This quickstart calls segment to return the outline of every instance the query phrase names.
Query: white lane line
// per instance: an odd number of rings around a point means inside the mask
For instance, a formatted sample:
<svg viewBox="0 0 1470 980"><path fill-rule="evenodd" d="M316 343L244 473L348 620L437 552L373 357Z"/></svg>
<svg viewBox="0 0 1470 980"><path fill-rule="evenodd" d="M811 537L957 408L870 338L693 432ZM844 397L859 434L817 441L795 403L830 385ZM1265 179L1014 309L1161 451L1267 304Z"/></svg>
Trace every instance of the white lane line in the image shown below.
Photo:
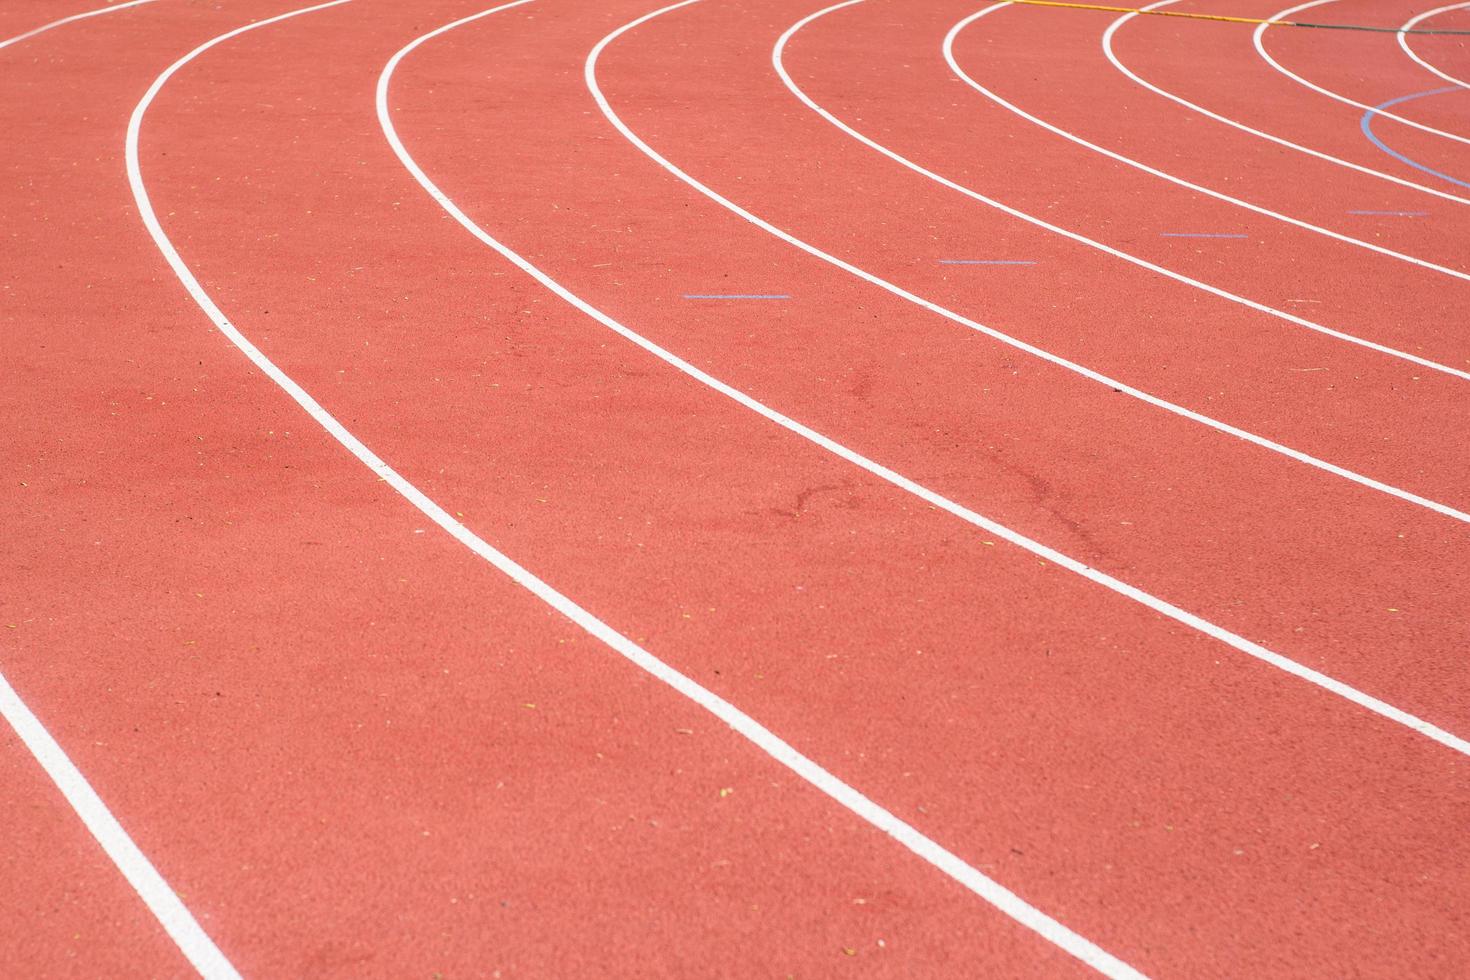
<svg viewBox="0 0 1470 980"><path fill-rule="evenodd" d="M1177 622L1417 732L1460 753L1470 755L1470 742L1253 642L1028 537L943 496L792 419L686 361L630 329L564 287L524 257L497 240L460 209L425 173L406 151L393 128L387 107L387 80L396 61L390 63L379 85L379 116L382 127L399 159L418 183L460 226L570 305L691 378L830 453L945 512ZM697 0L684 0L624 26L620 31ZM489 11L440 28L438 34L494 11ZM594 57L617 32L600 42Z"/></svg>
<svg viewBox="0 0 1470 980"><path fill-rule="evenodd" d="M1451 75L1422 58L1409 44L1407 31L1414 30L1420 22L1432 17L1452 11L1470 8L1470 2L1462 2L1439 7L1416 15L1403 24L1397 36L1398 43L1403 51L1414 61L1432 73L1443 79L1461 87L1470 88L1470 83Z"/></svg>
<svg viewBox="0 0 1470 980"><path fill-rule="evenodd" d="M1263 42L1264 33L1271 24L1263 23L1253 31L1253 43L1259 55L1275 70L1311 90L1337 101L1375 114L1434 135L1465 144L1470 145L1470 138L1435 128L1391 112L1378 110L1373 106L1358 101L1318 85L1284 67L1269 54ZM1281 11L1267 19L1271 21L1290 19L1299 12L1329 3L1335 0L1308 0L1310 1Z"/></svg>
<svg viewBox="0 0 1470 980"><path fill-rule="evenodd" d="M78 13L47 23L21 34L0 41L0 49L19 43L55 28L81 20L102 15L156 1L157 0L127 0L129 1Z"/></svg>
<svg viewBox="0 0 1470 980"><path fill-rule="evenodd" d="M1427 185L1350 161L1255 128L1217 113L1146 81L1123 64L1112 48L1111 39L1121 25L1135 15L1130 14L1111 25L1104 39L1104 50L1113 66L1138 85L1208 118L1276 144L1353 171L1460 204L1470 204L1470 199ZM1176 0L1162 0L1141 9L1152 10L1172 4ZM1110 153L1123 162L1146 168ZM981 13L987 13L1002 5L996 5Z"/></svg>
<svg viewBox="0 0 1470 980"><path fill-rule="evenodd" d="M193 967L207 980L240 980L237 972L144 853L138 847L74 763L1 673L0 678L0 713L45 772L100 847L151 912ZM59 26L153 1L133 0L129 2L100 8L62 18L0 42L0 50Z"/></svg>
<svg viewBox="0 0 1470 980"><path fill-rule="evenodd" d="M859 132L812 99L794 80L784 66L784 52L790 40L806 26L831 13L861 3L865 0L845 0L807 16L787 30L777 41L772 53L772 64L786 87L805 105L844 133L909 169L972 199L1036 226L1174 280L1254 310L1331 337L1465 380L1470 380L1470 371L1459 369L1322 325L1290 313L1273 308L1166 268L1011 207L930 170ZM957 31L946 39L945 52L955 72L950 41Z"/></svg>
<svg viewBox="0 0 1470 980"><path fill-rule="evenodd" d="M665 158L634 133L615 112L596 81L596 64L601 53L613 40L644 22L702 0L683 0L632 21L602 39L589 55L584 68L585 82L605 117L627 140L666 171L711 200L777 238L821 260L909 302L1009 346L1160 409L1312 467L1464 523L1470 523L1470 513L1374 479L1168 401L956 313L824 251L776 227L712 190Z"/></svg>
<svg viewBox="0 0 1470 980"><path fill-rule="evenodd" d="M134 842L75 765L15 691L4 676L0 674L0 712L100 846L196 970L208 980L239 980L239 975L162 876Z"/></svg>
<svg viewBox="0 0 1470 980"><path fill-rule="evenodd" d="M157 78L135 110L128 129L127 150L129 181L144 224L181 283L219 331L361 463L444 531L580 628L641 669L706 710L791 772L1024 926L1105 975L1126 980L1142 980L1144 975L1032 906L807 757L738 708L654 656L475 534L382 460L269 359L228 320L185 263L162 228L143 182L137 153L142 117L158 92L175 72L209 49L244 32L298 15L351 1L331 0L220 35L185 55ZM442 197L405 150L393 126L387 104L391 75L405 56L426 41L463 24L531 2L514 0L423 34L398 51L384 67L376 87L376 111L386 139L410 173L438 199Z"/></svg>
<svg viewBox="0 0 1470 980"><path fill-rule="evenodd" d="M1461 280L1470 281L1470 274L1340 233L1225 194L1153 168L1068 134L1062 133L1082 145L1088 146L1112 158L1198 192L1312 232ZM1120 61L1113 48L1113 39L1118 29L1139 14L1128 13L1114 21L1103 34L1102 45L1105 55L1115 68L1137 84L1190 109L1234 127L1365 173L1369 173L1435 196L1463 204L1470 204L1468 199L1340 160L1250 128L1205 109L1144 80ZM1141 9L1151 10L1173 3L1177 0L1160 0ZM1009 4L1002 3L989 8L986 12Z"/></svg>

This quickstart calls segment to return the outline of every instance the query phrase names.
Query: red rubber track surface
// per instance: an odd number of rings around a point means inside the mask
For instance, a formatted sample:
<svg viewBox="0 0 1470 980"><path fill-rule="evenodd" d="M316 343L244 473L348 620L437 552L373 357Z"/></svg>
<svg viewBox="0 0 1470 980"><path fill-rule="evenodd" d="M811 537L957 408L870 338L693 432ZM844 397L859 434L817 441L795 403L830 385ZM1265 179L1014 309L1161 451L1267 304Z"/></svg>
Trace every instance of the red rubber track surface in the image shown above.
<svg viewBox="0 0 1470 980"><path fill-rule="evenodd" d="M0 54L4 123L6 421L1 669L230 959L246 976L1061 976L1084 968L809 787L688 702L624 662L449 538L355 461L209 327L139 224L121 160L126 118L156 75L194 45L291 4L161 2L54 30ZM484 3L359 1L250 32L204 54L164 86L143 127L142 173L167 234L232 321L366 444L486 540L1066 926L1153 976L1455 976L1469 964L1465 765L1462 756L974 529L718 397L571 308L465 233L409 177L382 139L371 92L394 51ZM405 145L478 223L592 304L719 378L969 507L1462 736L1470 729L1465 669L1467 526L1172 416L991 341L803 254L717 206L654 165L603 120L582 81L583 60L600 37L656 7L648 0L538 0L430 40L398 69L389 103ZM1196 410L1458 508L1468 507L1464 382L1319 336L1073 243L959 196L856 143L797 102L770 69L770 48L812 0L706 1L646 23L606 50L598 80L631 129L692 174L779 227L944 305ZM873 138L969 187L1206 281L1350 330L1464 368L1466 284L1271 221L1107 161L999 108L948 75L939 41L975 4L874 0L818 21L792 41L787 67L814 99ZM1208 122L1118 76L1097 47L1105 15L1015 8L980 20L956 50L974 77L1036 114L1194 180L1356 235L1348 205L1434 212L1371 240L1464 268L1462 207L1293 154ZM5 742L6 904L26 926L0 942L0 973L173 976L188 967L14 739ZM1358 137L1356 115L1259 64L1245 29L1142 18L1119 37L1156 61L1134 69L1175 92L1221 37L1271 127L1300 142ZM1294 52L1290 67L1333 88L1319 61L1366 56L1336 39ZM79 8L33 3L0 24L12 34ZM1374 62L1438 83L1383 38ZM1249 240L1161 239L1160 231L1239 231ZM790 294L783 302L686 300L711 293ZM995 258L1034 266L951 266L939 260Z"/></svg>

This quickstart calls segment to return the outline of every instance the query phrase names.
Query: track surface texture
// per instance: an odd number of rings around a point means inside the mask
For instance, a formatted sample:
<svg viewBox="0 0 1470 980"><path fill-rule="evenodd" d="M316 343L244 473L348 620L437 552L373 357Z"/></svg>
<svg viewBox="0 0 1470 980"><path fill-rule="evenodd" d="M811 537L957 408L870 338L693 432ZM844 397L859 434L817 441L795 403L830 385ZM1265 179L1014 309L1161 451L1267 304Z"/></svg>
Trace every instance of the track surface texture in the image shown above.
<svg viewBox="0 0 1470 980"><path fill-rule="evenodd" d="M1158 11L1381 28L1336 30L974 0L521 0L139 0L12 0L0 5L0 331L0 523L0 975L8 977L1465 977L1470 965L1470 5L1381 0L1179 0Z"/></svg>

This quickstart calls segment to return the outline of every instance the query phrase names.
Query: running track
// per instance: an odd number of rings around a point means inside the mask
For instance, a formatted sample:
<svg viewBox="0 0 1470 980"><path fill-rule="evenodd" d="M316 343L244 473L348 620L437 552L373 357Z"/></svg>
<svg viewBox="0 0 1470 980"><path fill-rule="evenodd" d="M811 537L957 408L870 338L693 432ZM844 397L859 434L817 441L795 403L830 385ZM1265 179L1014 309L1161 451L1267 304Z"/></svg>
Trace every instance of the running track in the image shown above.
<svg viewBox="0 0 1470 980"><path fill-rule="evenodd" d="M157 0L67 22L0 49L4 229L4 580L0 608L5 933L0 974L33 976L1063 976L1462 976L1470 967L1469 733L1470 471L1470 226L1455 186L1374 147L1355 108L1449 86L1386 34L1269 28L1261 45L1305 87L1260 57L1249 26L1160 18L1113 14L1006 5L975 19L977 0L818 0L529 2L473 19L486 2L354 0L291 16L299 2ZM1372 127L1403 158L1469 181L1470 90L1399 102ZM0 40L93 9L73 0L14 0L0 8ZM1397 27L1431 6L1339 0L1303 19ZM1470 78L1464 36L1414 36L1412 51L1451 77ZM1270 18L1280 2L1184 3L1169 9ZM1138 84L1115 61L1157 88L1296 148L1218 120ZM1470 30L1470 13L1453 8L1417 26Z"/></svg>

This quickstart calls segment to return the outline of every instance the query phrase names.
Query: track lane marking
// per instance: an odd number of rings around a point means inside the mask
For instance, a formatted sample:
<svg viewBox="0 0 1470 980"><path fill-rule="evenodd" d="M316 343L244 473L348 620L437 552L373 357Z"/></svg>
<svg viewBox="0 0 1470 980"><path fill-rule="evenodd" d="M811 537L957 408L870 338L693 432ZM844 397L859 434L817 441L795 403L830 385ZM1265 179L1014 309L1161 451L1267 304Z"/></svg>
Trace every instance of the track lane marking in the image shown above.
<svg viewBox="0 0 1470 980"><path fill-rule="evenodd" d="M1465 88L1470 88L1470 83L1447 73L1420 56L1408 43L1408 37L1421 21L1437 15L1470 7L1470 2L1460 2L1443 6L1418 14L1406 21L1399 30L1397 38L1399 46L1412 60L1440 78Z"/></svg>
<svg viewBox="0 0 1470 980"><path fill-rule="evenodd" d="M1258 53L1272 68L1301 85L1309 89L1339 102L1356 107L1361 110L1370 111L1373 107L1314 83L1284 67L1269 54L1263 40L1266 29L1271 26L1270 21L1286 19L1300 11L1320 6L1335 0L1307 0L1309 1L1279 12L1253 31L1252 40ZM1437 136L1470 146L1470 138L1436 128L1390 112L1378 112L1378 114L1406 125Z"/></svg>
<svg viewBox="0 0 1470 980"><path fill-rule="evenodd" d="M0 49L22 42L55 28L78 21L149 3L156 2L156 0L128 0L126 2L89 10L58 19L42 25L23 33L0 41Z"/></svg>
<svg viewBox="0 0 1470 980"><path fill-rule="evenodd" d="M1338 330L1266 305L1185 275L1009 206L930 170L859 132L813 100L793 79L784 67L784 51L789 39L808 24L835 11L856 5L864 0L845 0L804 17L778 40L772 54L772 63L783 84L804 104L837 128L858 141L921 175L981 203L1036 226L1197 289L1321 334L1470 382L1470 372ZM1060 135L1071 136L1007 102L974 81L959 66L953 55L953 40L967 24L1004 4L998 4L961 21L947 36L943 48L947 63L960 79L1011 111Z"/></svg>
<svg viewBox="0 0 1470 980"><path fill-rule="evenodd" d="M228 318L202 287L161 227L142 179L138 155L139 134L144 113L165 82L182 67L212 47L242 33L294 16L351 1L331 0L223 34L186 54L155 81L131 117L127 140L129 181L144 225L182 285L214 325L244 355L354 457L436 525L564 617L650 675L705 709L788 770L1021 924L1106 975L1124 980L1142 980L1144 975L1051 918L824 769L729 702L654 656L475 534L374 453L258 349ZM402 59L424 42L459 26L532 1L513 0L425 33L398 51L386 64L376 86L376 110L386 139L409 173L467 228L472 223L430 182L399 140L388 109L389 82ZM549 284L541 273L517 255L512 260ZM475 226L478 238L489 239Z"/></svg>
<svg viewBox="0 0 1470 980"><path fill-rule="evenodd" d="M584 75L587 86L605 117L627 140L659 166L712 201L773 236L829 264L913 304L1002 343L1157 408L1351 482L1426 509L1462 523L1470 523L1470 513L1377 480L1229 424L1164 399L1014 337L948 309L820 249L775 226L723 196L672 163L634 133L616 113L596 82L596 61L608 44L624 33L649 20L702 0L683 0L624 25L598 43L586 60ZM803 20L781 37L785 39L816 16L863 1L845 0ZM809 106L823 112L790 81L790 76L778 68L784 80ZM779 39L772 56L774 64L783 45ZM887 152L893 159L902 159L896 154ZM825 118L836 120L828 113Z"/></svg>

